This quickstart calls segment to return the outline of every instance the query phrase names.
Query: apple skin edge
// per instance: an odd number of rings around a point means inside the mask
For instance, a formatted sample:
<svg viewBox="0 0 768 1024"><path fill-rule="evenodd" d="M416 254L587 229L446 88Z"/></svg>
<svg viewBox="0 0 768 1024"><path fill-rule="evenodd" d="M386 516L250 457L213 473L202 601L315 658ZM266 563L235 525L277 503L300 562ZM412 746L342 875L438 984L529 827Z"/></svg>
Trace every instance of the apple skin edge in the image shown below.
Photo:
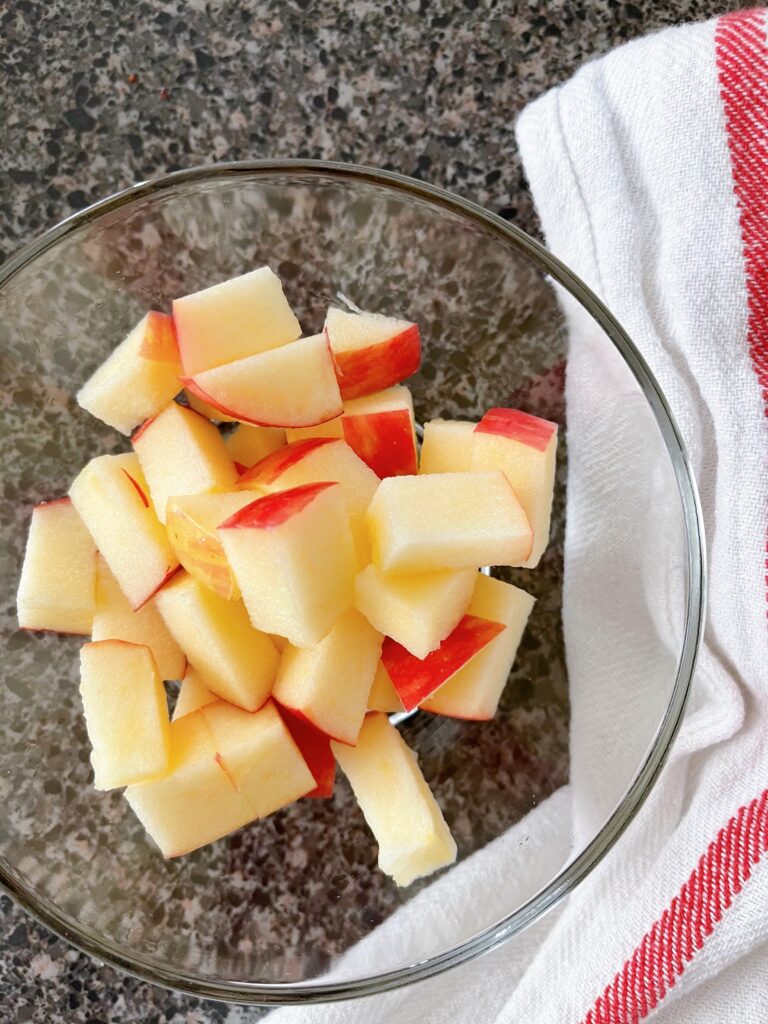
<svg viewBox="0 0 768 1024"><path fill-rule="evenodd" d="M303 510L321 493L328 488L339 485L334 482L321 482L301 485L291 489L264 496L245 506L219 525L218 529L271 529L281 525Z"/></svg>
<svg viewBox="0 0 768 1024"><path fill-rule="evenodd" d="M404 331L384 341L354 351L333 353L341 395L344 400L360 397L390 388L406 379L418 371L421 359L420 336L418 326L414 324Z"/></svg>
<svg viewBox="0 0 768 1024"><path fill-rule="evenodd" d="M418 471L418 459L409 410L403 409L361 415L343 416L342 425L345 441L365 463L382 479L389 476L404 475L415 475Z"/></svg>
<svg viewBox="0 0 768 1024"><path fill-rule="evenodd" d="M291 443L269 454L251 467L237 480L238 485L255 482L267 485L276 481L287 470L298 463L313 451L330 443L336 443L338 439L325 437L300 439Z"/></svg>
<svg viewBox="0 0 768 1024"><path fill-rule="evenodd" d="M501 408L494 408L487 411L475 428L475 433L486 433L509 438L544 452L547 448L552 437L557 431L557 425L551 422L515 409Z"/></svg>
<svg viewBox="0 0 768 1024"><path fill-rule="evenodd" d="M330 798L333 794L335 779L335 760L331 747L331 738L320 730L300 711L279 705L277 706L285 725L306 762L317 784L314 789L304 795L309 798Z"/></svg>
<svg viewBox="0 0 768 1024"><path fill-rule="evenodd" d="M316 426L336 418L342 412L341 408L320 420L308 423L279 423L268 421L262 421L248 417L222 404L197 384L193 377L180 376L179 379L180 383L187 391L206 404L238 422L248 423L252 425L270 427L302 428Z"/></svg>

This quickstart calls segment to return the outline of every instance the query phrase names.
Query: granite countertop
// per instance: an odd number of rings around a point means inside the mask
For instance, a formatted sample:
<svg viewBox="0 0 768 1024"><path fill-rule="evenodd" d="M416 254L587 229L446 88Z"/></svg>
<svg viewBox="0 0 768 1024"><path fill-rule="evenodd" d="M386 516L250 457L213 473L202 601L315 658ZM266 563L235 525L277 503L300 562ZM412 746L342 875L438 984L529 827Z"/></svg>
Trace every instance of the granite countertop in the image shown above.
<svg viewBox="0 0 768 1024"><path fill-rule="evenodd" d="M568 76L589 57L663 25L715 15L734 5L704 0L665 0L657 5L601 0L548 4L478 0L424 2L229 0L143 0L127 5L115 0L16 0L3 7L0 96L5 131L0 180L0 261L60 218L128 184L173 170L214 161L275 157L329 158L391 168L446 187L483 204L535 234L538 226L514 145L514 118L528 101ZM98 965L34 923L6 898L0 898L0 1021L83 1024L138 1022L149 1024L237 1024L258 1019L263 1011L221 1006L166 992Z"/></svg>

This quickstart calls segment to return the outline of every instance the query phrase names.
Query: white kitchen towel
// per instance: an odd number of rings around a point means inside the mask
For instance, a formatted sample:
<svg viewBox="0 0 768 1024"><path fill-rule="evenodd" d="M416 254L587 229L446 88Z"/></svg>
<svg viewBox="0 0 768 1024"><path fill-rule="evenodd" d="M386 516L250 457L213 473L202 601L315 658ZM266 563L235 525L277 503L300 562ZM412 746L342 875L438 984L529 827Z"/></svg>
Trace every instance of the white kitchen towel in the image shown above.
<svg viewBox="0 0 768 1024"><path fill-rule="evenodd" d="M559 909L504 947L443 976L401 991L350 1003L280 1011L271 1020L294 1024L461 1021L473 1024L628 1024L653 1016L665 1024L763 1020L768 1012L761 958L768 946L768 661L766 584L768 517L768 45L766 11L754 10L664 32L632 43L583 68L571 81L532 104L518 122L518 142L549 246L599 294L627 329L657 377L681 428L699 484L709 559L709 616L689 709L668 764L641 812L609 856ZM569 470L563 614L572 703L571 782L508 835L448 873L347 954L344 967L375 965L376 950L417 930L493 906L498 884L537 885L530 869L548 871L548 862L519 856L518 834L542 835L552 857L571 834L579 842L590 835L612 809L639 757L625 737L637 735L639 718L650 728L663 692L665 641L673 651L680 594L676 573L659 574L667 538L663 505L655 520L661 528L636 539L636 563L621 531L623 502L665 500L653 487L652 456L638 442L643 426L630 401L605 405L623 369L595 353L605 347L588 317L561 295L571 332L566 387ZM647 679L617 700L616 675L636 680L643 662L610 652L601 670L585 654L596 635L622 635L649 654ZM605 558L617 558L644 576L645 607L635 608L600 572ZM634 444L625 484L608 508L596 498L620 451Z"/></svg>

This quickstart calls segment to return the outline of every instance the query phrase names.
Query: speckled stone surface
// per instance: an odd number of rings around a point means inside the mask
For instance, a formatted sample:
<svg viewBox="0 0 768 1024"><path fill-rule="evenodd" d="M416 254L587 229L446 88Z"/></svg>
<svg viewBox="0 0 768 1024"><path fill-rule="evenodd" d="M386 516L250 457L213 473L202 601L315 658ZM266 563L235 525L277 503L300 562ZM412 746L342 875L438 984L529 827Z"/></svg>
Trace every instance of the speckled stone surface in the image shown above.
<svg viewBox="0 0 768 1024"><path fill-rule="evenodd" d="M534 234L538 228L514 147L513 118L527 101L570 74L587 58L660 26L719 13L731 5L693 0L646 4L585 1L552 5L484 2L394 3L236 2L138 3L16 0L0 8L2 39L0 90L5 145L0 156L0 259L72 211L127 184L178 168L226 159L304 157L338 159L388 167L440 184L498 211ZM195 1024L237 1024L258 1019L262 1012L206 1003L125 978L68 947L2 898L0 902L0 1020L4 1022ZM568 767L562 720L555 730L541 730L538 753L548 772L537 780L542 796L562 782ZM440 796L451 807L449 764ZM523 709L530 694L521 691L510 697Z"/></svg>

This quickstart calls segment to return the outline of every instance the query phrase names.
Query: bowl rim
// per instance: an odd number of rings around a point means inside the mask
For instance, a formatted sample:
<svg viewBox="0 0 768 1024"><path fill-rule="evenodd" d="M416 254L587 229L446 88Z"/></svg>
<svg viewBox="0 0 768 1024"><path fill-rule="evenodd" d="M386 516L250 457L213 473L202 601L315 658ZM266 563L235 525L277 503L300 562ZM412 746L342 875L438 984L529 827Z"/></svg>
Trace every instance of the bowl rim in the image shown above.
<svg viewBox="0 0 768 1024"><path fill-rule="evenodd" d="M528 257L542 271L567 290L603 329L636 379L652 411L670 457L682 506L686 541L687 594L684 631L673 690L653 740L638 771L616 808L592 841L543 888L512 913L451 949L392 971L370 977L328 982L263 983L215 980L172 968L141 954L131 954L58 910L50 900L38 897L0 857L0 888L37 921L98 961L145 981L205 998L246 1004L281 1005L328 1002L376 994L426 979L499 946L547 912L591 872L614 845L640 809L659 775L679 728L689 692L702 635L705 612L706 561L703 525L698 493L682 437L665 398L651 370L624 328L596 294L570 269L529 234L476 203L441 188L395 172L354 164L319 160L287 159L213 163L177 171L127 187L61 220L0 266L0 289L32 261L75 230L129 204L178 185L225 179L264 177L281 173L377 185L424 200L481 224Z"/></svg>

